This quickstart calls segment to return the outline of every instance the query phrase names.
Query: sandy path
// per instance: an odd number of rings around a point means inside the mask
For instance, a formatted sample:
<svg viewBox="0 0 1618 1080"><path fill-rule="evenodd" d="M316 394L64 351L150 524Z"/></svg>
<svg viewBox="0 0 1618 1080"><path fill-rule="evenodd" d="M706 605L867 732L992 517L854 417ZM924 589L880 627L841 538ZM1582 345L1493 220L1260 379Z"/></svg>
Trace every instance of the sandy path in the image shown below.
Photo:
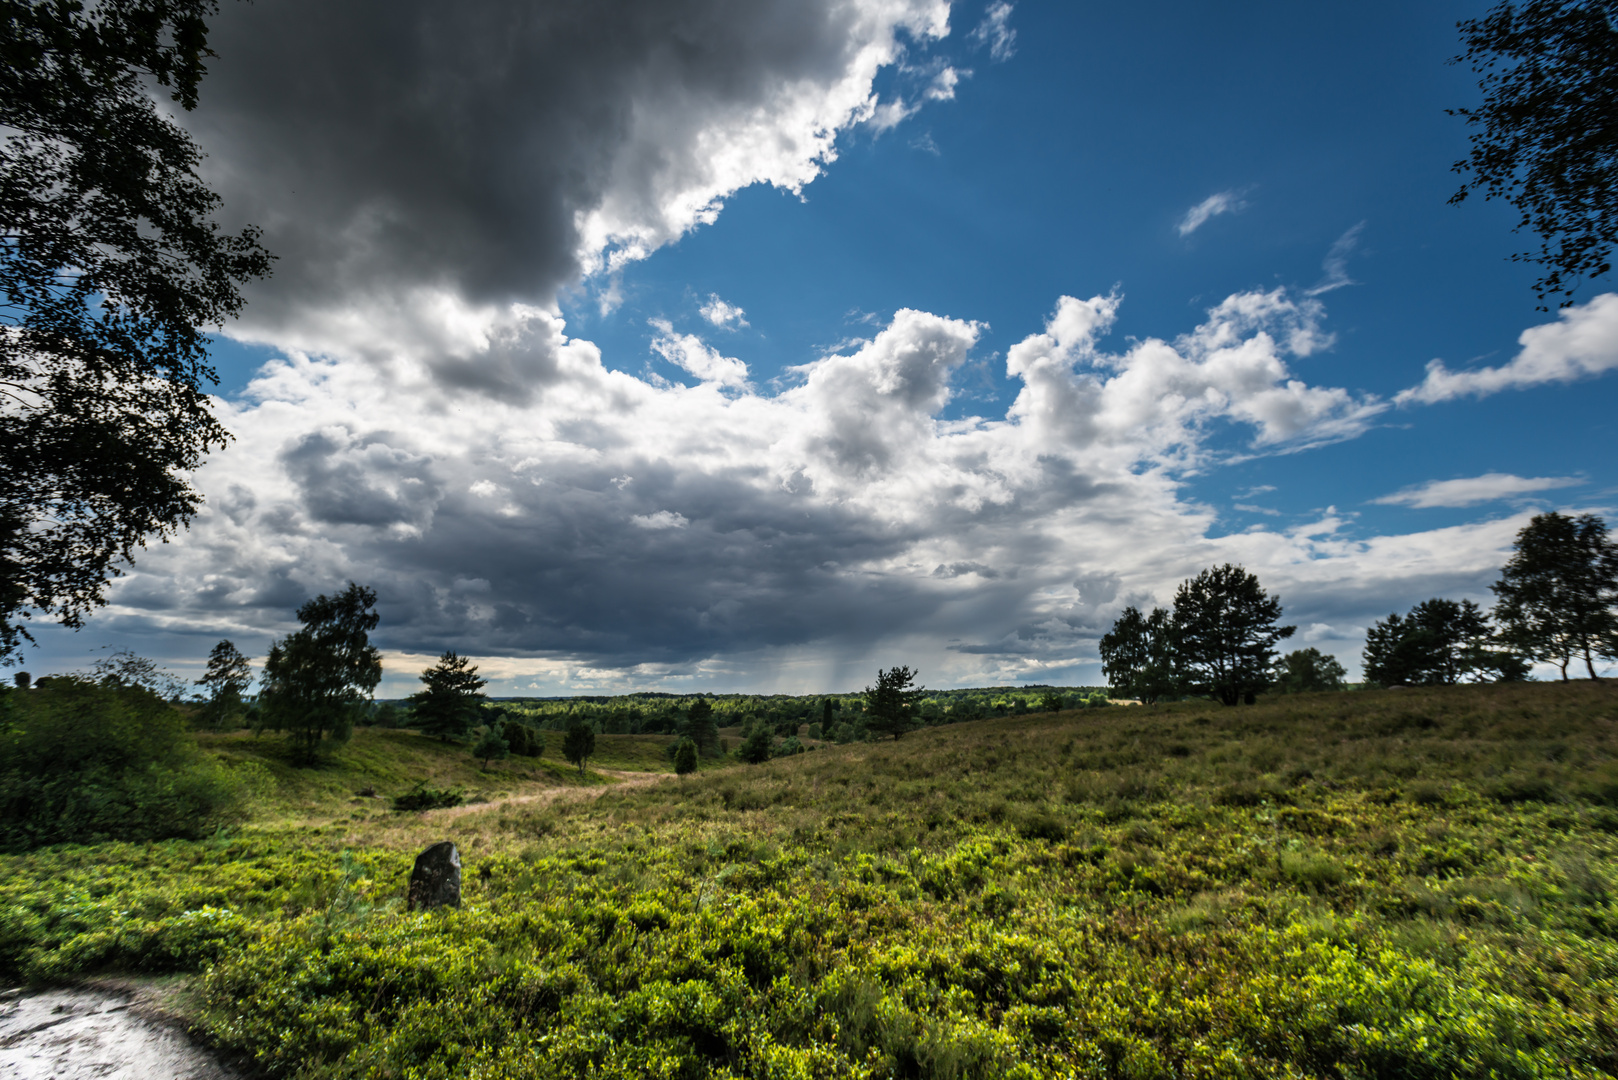
<svg viewBox="0 0 1618 1080"><path fill-rule="evenodd" d="M30 995L10 994L0 1005L0 1080L233 1080L237 1076L193 1044L176 1028L145 1016L135 999L103 990L52 990Z"/></svg>
<svg viewBox="0 0 1618 1080"><path fill-rule="evenodd" d="M673 774L601 769L595 769L596 774L616 779L620 783L593 787L575 787L559 786L528 794L509 796L469 805L425 811L423 816L430 820L448 820L509 805L545 806L560 802L584 801L595 798L609 791L619 791L629 787L642 787L675 778Z"/></svg>

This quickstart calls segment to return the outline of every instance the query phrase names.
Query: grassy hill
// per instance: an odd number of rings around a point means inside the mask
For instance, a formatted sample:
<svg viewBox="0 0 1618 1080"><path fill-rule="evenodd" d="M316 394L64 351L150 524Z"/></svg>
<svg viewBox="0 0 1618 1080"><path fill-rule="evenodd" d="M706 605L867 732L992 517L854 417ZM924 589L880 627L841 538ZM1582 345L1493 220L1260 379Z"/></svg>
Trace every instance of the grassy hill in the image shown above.
<svg viewBox="0 0 1618 1080"><path fill-rule="evenodd" d="M487 768L471 757L466 744L439 741L409 730L361 727L347 744L331 749L317 766L299 763L288 740L272 735L256 736L247 731L198 734L198 743L218 760L255 776L256 824L290 826L320 824L333 817L357 819L390 812L391 798L421 784L461 791L470 802L482 802L531 795L554 788L614 782L609 772L673 773L665 748L675 737L659 735L600 735L585 777L561 756L562 732L541 732L547 746L540 758L512 756Z"/></svg>
<svg viewBox="0 0 1618 1080"><path fill-rule="evenodd" d="M10 978L57 979L94 971L192 971L201 1029L280 1076L657 1076L1618 1077L1618 686L1574 683L1300 696L1230 710L1202 703L1068 712L923 729L895 742L829 747L766 764L580 786L550 757L486 780L477 764L406 733L365 731L324 775L296 774L265 744L234 736L209 741L214 752L269 772L258 822L208 842L53 848L0 860L0 966ZM448 836L464 851L467 902L461 911L409 914L395 906L415 851ZM472 809L402 815L350 804L356 782L390 788L423 772L490 798ZM625 741L610 760L667 770L660 743Z"/></svg>

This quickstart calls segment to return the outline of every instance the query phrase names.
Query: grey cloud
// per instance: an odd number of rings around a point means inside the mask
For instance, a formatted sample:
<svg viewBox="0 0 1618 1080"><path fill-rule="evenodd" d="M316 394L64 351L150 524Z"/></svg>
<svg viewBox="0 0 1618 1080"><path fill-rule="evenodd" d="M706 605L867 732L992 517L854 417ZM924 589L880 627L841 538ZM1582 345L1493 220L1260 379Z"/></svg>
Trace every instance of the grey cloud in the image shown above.
<svg viewBox="0 0 1618 1080"><path fill-rule="evenodd" d="M431 476L427 459L411 452L391 447L380 434L341 440L323 431L304 435L279 455L289 477L299 485L306 509L314 520L329 525L383 526L401 523L419 524L431 515L441 493L439 483Z"/></svg>
<svg viewBox="0 0 1618 1080"><path fill-rule="evenodd" d="M951 579L973 574L986 579L995 579L1001 576L999 571L989 566L974 562L958 562L949 564L939 564L932 573L933 578Z"/></svg>
<svg viewBox="0 0 1618 1080"><path fill-rule="evenodd" d="M1081 602L1088 606L1097 606L1111 603L1117 596L1121 581L1119 574L1108 572L1095 572L1079 575L1072 583L1075 590L1079 592Z"/></svg>
<svg viewBox="0 0 1618 1080"><path fill-rule="evenodd" d="M854 28L868 15L855 5L773 0L638 0L604 3L475 0L449 5L423 0L277 0L223 5L210 38L215 53L199 110L185 117L210 155L206 166L232 220L258 222L278 259L274 279L252 288L248 318L270 331L294 324L302 312L373 300L393 307L414 288L443 289L473 304L548 303L559 286L578 278L579 219L611 198L631 220L652 218L670 164L712 117L741 114L798 81L834 82L863 43Z"/></svg>

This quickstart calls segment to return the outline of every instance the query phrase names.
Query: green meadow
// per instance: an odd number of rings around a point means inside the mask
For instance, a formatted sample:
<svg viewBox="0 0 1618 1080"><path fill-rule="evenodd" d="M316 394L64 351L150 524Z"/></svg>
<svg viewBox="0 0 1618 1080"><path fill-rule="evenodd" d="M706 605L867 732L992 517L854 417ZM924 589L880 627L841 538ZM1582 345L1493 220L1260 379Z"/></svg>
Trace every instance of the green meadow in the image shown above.
<svg viewBox="0 0 1618 1080"><path fill-rule="evenodd" d="M51 846L0 858L0 968L10 984L69 982L93 975L168 977L200 1036L275 1077L584 1077L1618 1077L1618 687L1585 681L1280 696L1229 709L1203 702L1063 711L922 728L894 741L826 745L758 766L709 761L693 776L672 776L663 735L602 735L588 776L561 762L557 731L543 756L482 767L461 747L398 730L364 729L319 768L297 767L278 738L200 735L201 749L248 782L248 818L203 840ZM465 871L462 909L410 914L400 904L414 854L441 838L459 844ZM419 782L459 789L470 802L454 809L399 814L389 800Z"/></svg>

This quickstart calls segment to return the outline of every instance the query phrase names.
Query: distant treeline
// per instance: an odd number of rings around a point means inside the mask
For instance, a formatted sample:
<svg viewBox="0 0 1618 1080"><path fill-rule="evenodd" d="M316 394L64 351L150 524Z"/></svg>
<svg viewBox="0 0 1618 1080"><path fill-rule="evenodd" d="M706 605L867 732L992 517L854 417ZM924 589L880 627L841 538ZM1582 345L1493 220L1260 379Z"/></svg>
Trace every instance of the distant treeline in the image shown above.
<svg viewBox="0 0 1618 1080"><path fill-rule="evenodd" d="M846 725L841 741L863 738L867 717L864 693L819 695L673 694L662 692L640 692L618 696L504 698L484 703L484 711L546 730L563 731L582 721L604 734L682 734L691 706L700 698L710 703L716 727L748 730L765 723L784 736L795 734L802 725L818 725L818 736L833 740ZM924 727L993 717L1103 705L1107 688L1092 686L1059 687L1041 684L1021 687L989 687L926 691L917 705L915 716ZM372 715L373 722L385 726L409 726L412 718L406 701L380 701Z"/></svg>

